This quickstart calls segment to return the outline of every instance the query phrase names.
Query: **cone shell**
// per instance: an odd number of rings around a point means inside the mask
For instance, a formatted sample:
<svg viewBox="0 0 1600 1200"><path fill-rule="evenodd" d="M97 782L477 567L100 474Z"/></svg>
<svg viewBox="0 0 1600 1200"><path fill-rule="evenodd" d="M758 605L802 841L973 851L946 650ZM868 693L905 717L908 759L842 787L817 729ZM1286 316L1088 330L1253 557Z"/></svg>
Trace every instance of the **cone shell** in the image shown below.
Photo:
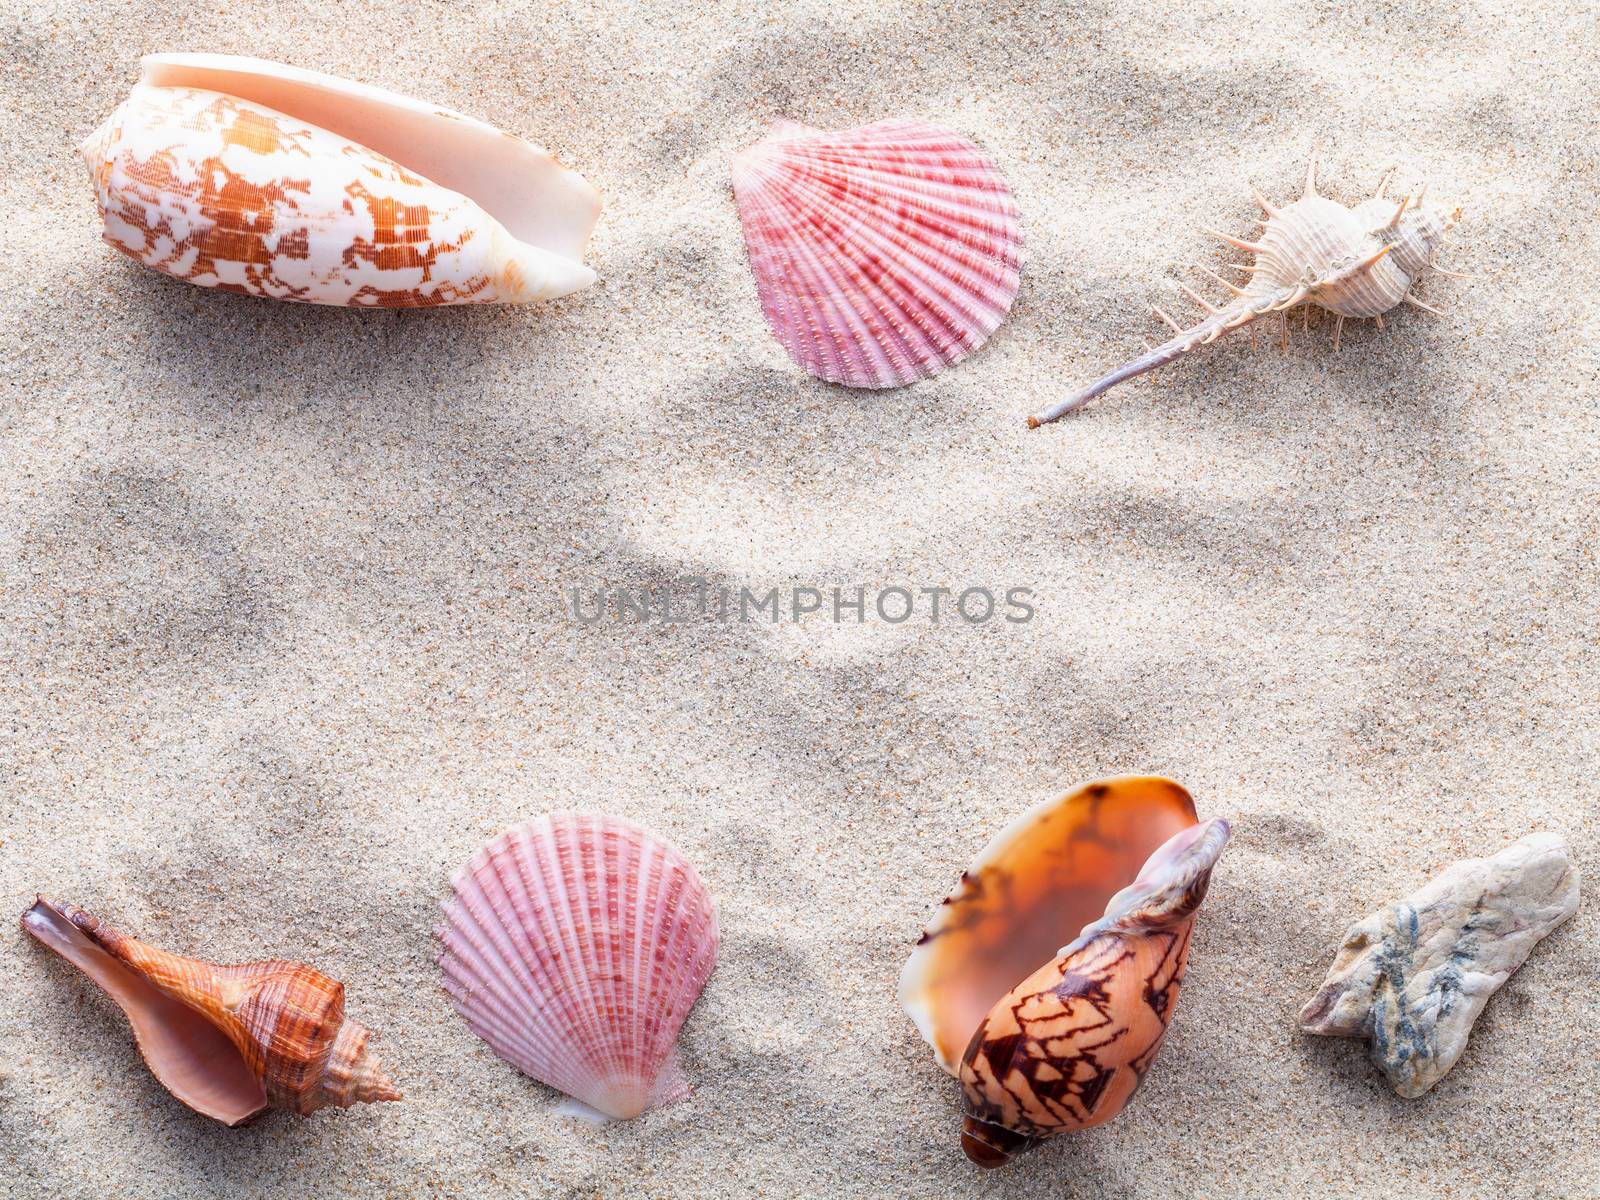
<svg viewBox="0 0 1600 1200"><path fill-rule="evenodd" d="M1090 784L1025 812L991 840L934 917L901 972L900 1000L932 1047L941 1066L954 1075L979 1022L1019 982L1056 956L1060 946L1102 915L1116 893L1134 880L1144 862L1172 836L1197 824L1193 800L1182 786L1163 778L1130 776Z"/></svg>
<svg viewBox="0 0 1600 1200"><path fill-rule="evenodd" d="M158 55L145 58L142 82L82 146L109 244L155 270L199 285L253 295L331 305L398 307L528 301L564 295L595 280L580 258L599 209L593 190L540 149L465 116L360 84L252 59L210 55Z"/></svg>
<svg viewBox="0 0 1600 1200"><path fill-rule="evenodd" d="M841 132L824 132L784 122L734 160L732 178L752 270L769 327L797 363L816 377L854 387L884 388L908 385L959 361L982 346L1006 316L1018 291L1021 241L1018 213L1009 188L992 159L970 141L945 130L913 121L890 121Z"/></svg>
<svg viewBox="0 0 1600 1200"><path fill-rule="evenodd" d="M561 812L516 826L481 849L453 879L453 895L445 902L439 963L458 1013L495 1052L522 1071L608 1117L625 1119L688 1094L674 1054L677 1034L714 966L719 938L714 902L696 872L673 847L636 824L608 815Z"/></svg>
<svg viewBox="0 0 1600 1200"><path fill-rule="evenodd" d="M963 1151L980 1166L995 1168L1044 1137L1096 1126L1116 1116L1131 1098L1153 1060L1175 1010L1186 964L1195 914L1206 893L1211 871L1231 834L1226 821L1214 820L1180 831L1153 855L1132 885L1112 899L1104 916L999 1001L978 1027L964 1055L959 1075L964 1091Z"/></svg>
<svg viewBox="0 0 1600 1200"><path fill-rule="evenodd" d="M274 960L230 966L172 954L115 931L82 909L41 898L21 918L25 930L83 970L126 1012L145 1061L160 1081L185 1104L228 1125L244 1124L271 1106L307 1115L323 1107L402 1099L381 1069L366 1027L344 1017L344 985L303 964Z"/></svg>

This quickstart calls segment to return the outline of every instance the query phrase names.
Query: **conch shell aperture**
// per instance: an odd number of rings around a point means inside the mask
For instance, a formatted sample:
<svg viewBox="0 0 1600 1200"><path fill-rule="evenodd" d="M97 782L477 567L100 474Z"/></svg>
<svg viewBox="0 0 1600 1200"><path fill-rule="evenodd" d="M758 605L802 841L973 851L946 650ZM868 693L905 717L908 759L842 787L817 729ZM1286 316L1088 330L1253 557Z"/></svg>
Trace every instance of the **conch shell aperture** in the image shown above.
<svg viewBox="0 0 1600 1200"><path fill-rule="evenodd" d="M232 1127L246 1123L272 1106L307 1115L323 1107L402 1099L378 1064L367 1028L344 1017L344 985L303 964L274 960L227 966L171 954L113 930L85 910L41 897L20 919L25 930L88 975L126 1013L142 1056L157 1079L186 1106Z"/></svg>
<svg viewBox="0 0 1600 1200"><path fill-rule="evenodd" d="M977 1164L994 1168L1047 1136L1100 1124L1122 1111L1151 1063L1173 1013L1184 970L1193 920L1230 831L1221 819L1199 824L1188 792L1168 779L1125 777L1092 784L1028 811L993 839L937 914L901 974L900 999L931 1044L942 1067L961 1078L964 1094L963 1150Z"/></svg>
<svg viewBox="0 0 1600 1200"><path fill-rule="evenodd" d="M600 209L597 194L579 175L562 167L543 149L462 114L352 81L251 58L202 54L161 54L143 58L141 82L82 146L109 244L153 269L196 284L253 295L321 304L373 307L418 307L470 303L520 303L564 295L595 282L581 258Z"/></svg>

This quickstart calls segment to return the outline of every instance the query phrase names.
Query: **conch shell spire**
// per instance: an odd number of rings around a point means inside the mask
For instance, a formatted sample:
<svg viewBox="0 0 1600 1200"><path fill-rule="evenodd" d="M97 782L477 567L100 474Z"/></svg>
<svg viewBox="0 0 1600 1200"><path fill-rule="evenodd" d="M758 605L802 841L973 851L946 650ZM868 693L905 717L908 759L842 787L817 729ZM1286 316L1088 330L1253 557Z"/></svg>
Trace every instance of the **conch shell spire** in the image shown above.
<svg viewBox="0 0 1600 1200"><path fill-rule="evenodd" d="M322 1108L401 1099L370 1045L370 1030L344 1016L344 985L308 966L279 959L227 966L174 954L118 932L81 908L40 898L21 920L28 932L83 970L115 1000L128 1016L141 1051L155 1076L184 1103L229 1125L243 1124L271 1106L307 1115Z"/></svg>

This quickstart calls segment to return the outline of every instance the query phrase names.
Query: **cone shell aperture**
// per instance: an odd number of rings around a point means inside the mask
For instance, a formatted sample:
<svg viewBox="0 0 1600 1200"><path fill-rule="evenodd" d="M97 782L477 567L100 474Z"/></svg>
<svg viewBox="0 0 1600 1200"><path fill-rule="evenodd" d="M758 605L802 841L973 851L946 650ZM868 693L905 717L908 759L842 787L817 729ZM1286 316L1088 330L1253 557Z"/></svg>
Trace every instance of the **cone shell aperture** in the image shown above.
<svg viewBox="0 0 1600 1200"><path fill-rule="evenodd" d="M961 1079L965 1096L962 1148L980 1166L998 1166L1046 1136L1097 1125L1116 1115L1132 1096L1163 1038L1181 983L1194 916L1230 831L1223 820L1198 823L1190 794L1169 779L1125 777L1092 784L1026 812L992 840L940 909L902 971L900 997L945 1069Z"/></svg>
<svg viewBox="0 0 1600 1200"><path fill-rule="evenodd" d="M20 919L24 930L87 974L124 1012L151 1073L178 1099L196 1111L230 1126L243 1125L273 1106L306 1115L325 1107L402 1099L380 1067L367 1028L344 1017L344 985L303 964L274 960L229 966L172 954L115 931L84 910L41 897Z"/></svg>

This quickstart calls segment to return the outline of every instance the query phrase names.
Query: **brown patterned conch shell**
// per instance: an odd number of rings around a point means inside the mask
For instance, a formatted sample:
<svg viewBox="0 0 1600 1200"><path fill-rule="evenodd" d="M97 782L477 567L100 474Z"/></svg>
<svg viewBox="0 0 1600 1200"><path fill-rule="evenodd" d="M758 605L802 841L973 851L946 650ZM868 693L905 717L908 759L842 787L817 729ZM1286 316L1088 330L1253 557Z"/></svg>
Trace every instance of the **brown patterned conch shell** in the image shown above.
<svg viewBox="0 0 1600 1200"><path fill-rule="evenodd" d="M1392 170L1385 173L1373 197L1350 209L1316 191L1317 157L1313 152L1303 196L1280 208L1253 192L1265 215L1258 240L1250 241L1212 230L1207 231L1254 257L1251 264L1228 264L1250 277L1242 288L1200 268L1233 296L1225 305L1215 307L1183 283L1175 287L1207 313L1198 323L1186 329L1157 307L1153 311L1176 330L1176 336L1028 419L1030 428L1057 420L1121 382L1165 364L1273 313L1280 316L1282 335L1287 345L1289 310L1312 304L1336 315L1332 349L1337 351L1345 318L1375 318L1381 328L1384 314L1404 302L1436 314L1440 311L1417 297L1412 290L1426 271L1466 278L1434 266L1433 258L1460 216L1460 209L1426 201L1427 183L1399 200L1384 197Z"/></svg>
<svg viewBox="0 0 1600 1200"><path fill-rule="evenodd" d="M402 1099L378 1064L366 1027L344 1017L344 985L303 964L274 960L229 966L171 954L113 930L85 910L41 897L22 917L23 929L89 975L126 1013L139 1048L153 1074L178 1099L196 1111L230 1126L242 1125L274 1106L305 1115L324 1107Z"/></svg>
<svg viewBox="0 0 1600 1200"><path fill-rule="evenodd" d="M900 998L946 1069L960 1078L964 1091L963 1151L980 1166L997 1167L1046 1137L1098 1125L1120 1113L1146 1073L1170 1022L1184 974L1194 916L1230 832L1225 820L1198 823L1190 794L1169 779L1125 776L1087 786L1027 812L992 841L929 926L901 974ZM1060 940L1081 927L1082 933L1063 947Z"/></svg>

